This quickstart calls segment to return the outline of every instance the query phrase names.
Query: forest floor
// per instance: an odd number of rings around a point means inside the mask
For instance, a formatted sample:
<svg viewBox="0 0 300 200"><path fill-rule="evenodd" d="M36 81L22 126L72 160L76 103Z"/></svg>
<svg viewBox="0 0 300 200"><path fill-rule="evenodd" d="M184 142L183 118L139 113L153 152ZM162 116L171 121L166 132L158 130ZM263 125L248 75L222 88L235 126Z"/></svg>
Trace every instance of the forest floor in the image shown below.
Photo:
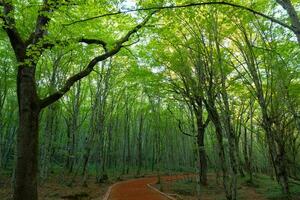
<svg viewBox="0 0 300 200"><path fill-rule="evenodd" d="M123 176L101 184L95 182L95 178L88 179L87 183L84 187L81 177L77 178L65 176L53 176L39 187L39 199L44 200L103 200L103 199L109 188L111 188L109 198L104 200L167 200L167 198L159 192L149 186L153 186L158 190L171 195L174 199L183 200L197 200L197 190L196 175L180 175L164 176L161 179L161 183L157 184L157 177L152 175L147 175L142 178L135 178L134 175ZM275 181L269 177L262 175L260 175L255 178L255 184L249 184L246 179L239 179L238 190L238 199L245 200L285 200L285 198L280 196L280 189ZM200 200L224 200L225 196L221 182L222 182L221 178L218 183L214 174L208 174L208 186L200 188ZM2 176L0 182L0 200L12 200L12 192L10 179ZM291 185L291 189L294 195L293 200L300 200L300 186Z"/></svg>
<svg viewBox="0 0 300 200"><path fill-rule="evenodd" d="M178 200L199 200L197 199L206 200L225 200L225 195L221 178L217 182L215 174L208 174L208 185L200 187L200 192L197 192L198 187L195 176L187 178L177 181L166 181L161 184L154 185L159 189L166 193L171 194L176 194ZM269 176L261 175L256 175L253 180L253 183L249 183L249 179L247 177L243 178L239 178L238 183L238 199L245 200L286 200L286 197L282 196L281 190L276 181L271 179ZM300 185L290 184L290 188L292 195L292 200L300 200ZM200 193L200 196L197 196L197 193Z"/></svg>
<svg viewBox="0 0 300 200"><path fill-rule="evenodd" d="M218 183L216 180L216 176L212 174L208 174L208 185L201 187L199 192L200 196L197 196L197 188L196 177L187 177L179 181L174 182L172 181L166 181L159 185L156 185L157 188L164 191L165 193L172 194L176 194L176 199L193 200L201 199L202 200L225 200L225 195L224 191L221 178ZM238 199L247 200L268 200L263 195L257 192L255 188L242 183L238 185Z"/></svg>
<svg viewBox="0 0 300 200"><path fill-rule="evenodd" d="M87 180L87 184L83 186L82 178L77 178L65 176L64 177L60 176L53 176L43 184L38 187L39 199L44 200L102 200L102 198L105 194L109 186L113 182L101 183L103 184L96 183L95 178L91 178ZM0 200L12 200L12 193L11 180L8 178L2 178L0 185Z"/></svg>
<svg viewBox="0 0 300 200"><path fill-rule="evenodd" d="M118 195L114 188L118 188L123 185L127 185L127 183L130 183L127 189L128 194L120 194L121 196L125 196L125 200L129 200L130 192L130 187L136 194L138 200L166 200L160 196L160 194L149 189L150 193L151 193L148 199L144 199L147 195L143 189L144 185L147 189L147 184L149 183L153 184L157 182L157 178L152 174L145 173L143 178L138 178L132 174L120 176L116 174L110 180L105 183L100 184L96 182L94 177L89 178L84 186L82 177L73 178L75 176L61 175L53 175L44 183L39 185L38 191L40 200L102 200L104 197L109 187L115 183L117 184L112 190L112 196L117 199ZM0 200L12 200L12 185L10 177L1 175L0 182ZM173 179L177 177L178 180L179 176L177 176L171 176ZM136 189L132 188L137 186L140 185L141 187L137 187ZM142 197L137 195L138 194L143 195ZM155 197L159 197L158 199Z"/></svg>

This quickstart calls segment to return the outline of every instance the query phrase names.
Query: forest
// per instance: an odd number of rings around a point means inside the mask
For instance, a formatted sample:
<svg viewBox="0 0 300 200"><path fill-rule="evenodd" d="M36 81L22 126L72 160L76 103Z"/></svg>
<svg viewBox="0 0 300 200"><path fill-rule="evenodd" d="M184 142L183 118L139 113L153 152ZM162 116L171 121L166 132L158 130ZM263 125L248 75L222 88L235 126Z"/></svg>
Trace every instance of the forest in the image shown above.
<svg viewBox="0 0 300 200"><path fill-rule="evenodd" d="M0 200L142 200L256 200L300 200L300 0L131 0L0 0Z"/></svg>

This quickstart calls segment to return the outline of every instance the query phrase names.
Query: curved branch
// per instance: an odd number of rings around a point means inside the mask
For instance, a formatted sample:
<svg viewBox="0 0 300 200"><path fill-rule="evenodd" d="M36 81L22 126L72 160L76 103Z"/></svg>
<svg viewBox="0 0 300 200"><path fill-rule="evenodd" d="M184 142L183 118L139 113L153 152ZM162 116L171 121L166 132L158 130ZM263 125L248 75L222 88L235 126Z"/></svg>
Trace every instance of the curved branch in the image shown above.
<svg viewBox="0 0 300 200"><path fill-rule="evenodd" d="M183 129L181 125L181 121L179 119L178 122L178 127L181 133L187 136L191 137L195 137L196 139L197 136L186 133Z"/></svg>
<svg viewBox="0 0 300 200"><path fill-rule="evenodd" d="M88 44L94 44L101 45L105 51L106 52L108 51L107 47L107 43L105 41L97 39L92 39L82 38L78 41L80 42Z"/></svg>
<svg viewBox="0 0 300 200"><path fill-rule="evenodd" d="M91 60L85 69L79 72L67 79L67 80L63 87L61 88L56 92L41 100L40 101L40 108L44 108L59 100L65 94L70 90L74 83L89 75L93 70L96 64L99 62L106 60L106 59L111 57L118 53L122 48L124 43L128 41L132 35L136 33L149 21L151 17L157 11L153 11L149 16L145 18L143 22L138 25L128 32L124 37L117 41L115 47L112 49L99 56L98 56Z"/></svg>
<svg viewBox="0 0 300 200"><path fill-rule="evenodd" d="M56 41L44 43L42 46L43 49L46 49L55 47L56 44L63 45L69 45L71 40L75 40L79 42L79 43L94 44L102 46L105 52L109 51L108 50L107 47L107 43L105 41L98 39L90 39L86 38L74 39L71 38L71 39L63 41L58 40Z"/></svg>
<svg viewBox="0 0 300 200"><path fill-rule="evenodd" d="M35 44L41 39L42 39L47 32L47 28L46 27L49 23L51 20L51 19L48 15L53 12L61 6L70 4L70 0L65 0L64 2L49 0L43 0L43 4L40 10L39 11L38 16L36 22L35 29L30 35L26 42L27 45L31 44ZM41 49L41 51L43 50L45 49Z"/></svg>
<svg viewBox="0 0 300 200"><path fill-rule="evenodd" d="M276 2L282 6L287 12L289 16L292 26L290 27L294 28L292 30L295 34L297 38L299 45L300 43L300 19L295 9L295 8L290 0L276 0Z"/></svg>
<svg viewBox="0 0 300 200"><path fill-rule="evenodd" d="M173 115L174 115L174 116L178 123L178 127L181 133L187 136L196 138L198 136L190 134L189 134L184 131L181 125L182 123L183 122L179 119L177 119L171 109L168 107L167 106L167 110Z"/></svg>
<svg viewBox="0 0 300 200"><path fill-rule="evenodd" d="M7 34L13 49L16 57L19 62L23 61L25 57L25 44L19 32L16 27L15 19L13 14L14 12L14 7L12 3L10 2L6 2L2 0L0 3L1 6L3 6L3 15L1 18L3 19L4 23L2 27L5 31Z"/></svg>
<svg viewBox="0 0 300 200"><path fill-rule="evenodd" d="M206 2L192 3L180 5L160 6L151 7L147 8L141 8L115 12L111 13L108 13L88 18L80 20L75 21L68 24L65 24L65 26L73 25L74 24L88 21L100 18L105 17L123 14L141 11L157 10L176 9L183 8L200 6L215 5L221 5L228 6L248 11L249 12L267 19L284 27L294 32L294 28L289 25L285 23L284 23L277 19L255 10L241 5L223 1L218 1L220 2Z"/></svg>
<svg viewBox="0 0 300 200"><path fill-rule="evenodd" d="M51 19L48 16L54 9L56 7L56 3L54 6L51 2L52 1L44 0L43 0L43 4L41 9L39 11L38 17L37 17L35 29L31 34L26 42L27 45L31 44L35 44L42 38L43 38L47 30L45 27L49 23ZM42 48L41 50L43 50Z"/></svg>

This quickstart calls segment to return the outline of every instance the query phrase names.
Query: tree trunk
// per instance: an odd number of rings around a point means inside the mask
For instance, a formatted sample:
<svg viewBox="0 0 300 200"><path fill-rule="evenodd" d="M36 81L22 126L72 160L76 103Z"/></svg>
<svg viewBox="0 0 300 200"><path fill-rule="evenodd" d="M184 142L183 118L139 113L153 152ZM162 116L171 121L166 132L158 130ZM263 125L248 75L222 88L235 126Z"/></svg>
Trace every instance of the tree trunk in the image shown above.
<svg viewBox="0 0 300 200"><path fill-rule="evenodd" d="M110 118L110 120L107 131L108 137L107 152L106 157L107 163L107 167L110 168L112 164L112 141L113 127L112 118Z"/></svg>
<svg viewBox="0 0 300 200"><path fill-rule="evenodd" d="M271 161L275 171L276 178L281 187L283 194L287 196L286 197L288 200L290 197L289 185L288 180L288 173L286 155L284 144L280 144L282 143L282 141L276 141L274 138L276 134L276 133L272 131L272 124L271 120L268 115L265 107L263 103L259 105L261 105L263 120L263 127L266 133L266 137L268 145L270 157L271 157ZM282 138L279 138L279 140L282 140Z"/></svg>
<svg viewBox="0 0 300 200"><path fill-rule="evenodd" d="M37 95L35 79L35 67L20 66L18 72L17 87L17 91L19 107L19 126L17 138L17 154L15 174L14 200L38 200L37 187L38 158L38 137L39 115L40 111L39 100Z"/></svg>
<svg viewBox="0 0 300 200"><path fill-rule="evenodd" d="M207 157L205 149L204 141L205 129L203 125L202 118L202 114L201 112L201 117L197 116L196 115L197 119L197 142L199 154L199 162L200 167L199 174L200 183L203 185L207 185Z"/></svg>
<svg viewBox="0 0 300 200"><path fill-rule="evenodd" d="M126 105L125 121L126 119L125 124L125 132L127 140L126 143L127 141L127 147L126 164L126 174L129 174L130 163L131 159L131 155L130 140L130 117L128 103Z"/></svg>
<svg viewBox="0 0 300 200"><path fill-rule="evenodd" d="M269 112L269 108L270 106L268 101L267 103L268 96L265 95L267 94L264 90L261 79L258 72L256 64L257 62L254 57L250 57L247 63L247 67L253 81L255 90L255 94L258 100L262 116L262 126L266 134L266 139L268 146L269 153L273 167L275 172L276 178L281 187L282 191L286 196L287 200L290 198L290 194L288 184L288 178L287 176L288 168L284 143L284 139L281 133L277 130L273 128L274 122L275 117L276 119L276 113ZM244 39L247 45L248 50L253 54L253 51L251 43L247 37L246 32ZM288 0L283 0L279 3L292 3Z"/></svg>
<svg viewBox="0 0 300 200"><path fill-rule="evenodd" d="M138 141L138 149L137 147L138 153L138 166L137 175L139 176L141 171L142 165L142 135L143 127L143 123L144 117L143 119L143 114L141 113L139 126Z"/></svg>
<svg viewBox="0 0 300 200"><path fill-rule="evenodd" d="M250 176L250 182L252 182L251 167L250 168L251 162L249 158L249 154L248 149L249 151L248 145L249 147L248 142L248 140L247 127L244 127L244 146L243 151L245 163L245 167L247 171Z"/></svg>
<svg viewBox="0 0 300 200"><path fill-rule="evenodd" d="M217 139L218 147L218 151L220 162L221 169L223 174L222 175L223 181L223 185L225 192L226 198L227 200L231 200L232 199L232 195L230 190L229 189L229 179L227 167L226 162L225 154L225 150L223 142L223 134L222 127L220 119L220 117L214 103L214 100L212 96L211 92L210 92L207 94L211 96L208 97L208 101L205 102L206 109L208 112L211 120L214 125Z"/></svg>
<svg viewBox="0 0 300 200"><path fill-rule="evenodd" d="M40 172L41 178L43 181L47 179L48 175L49 166L50 160L51 149L53 141L53 134L55 133L54 130L56 125L55 123L55 119L56 109L54 105L53 105L49 107L46 112L46 122L44 136L45 137L43 145L41 149L41 157L40 164L41 162L40 169L41 167Z"/></svg>

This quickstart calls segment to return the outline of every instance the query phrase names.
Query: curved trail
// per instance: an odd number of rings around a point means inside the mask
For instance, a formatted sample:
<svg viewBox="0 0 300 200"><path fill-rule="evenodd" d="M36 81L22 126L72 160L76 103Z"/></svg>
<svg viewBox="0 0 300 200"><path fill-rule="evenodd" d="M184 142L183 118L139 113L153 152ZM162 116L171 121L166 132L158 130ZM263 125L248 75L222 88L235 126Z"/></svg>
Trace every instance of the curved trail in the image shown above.
<svg viewBox="0 0 300 200"><path fill-rule="evenodd" d="M151 177L149 178L143 178L137 179L121 182L115 185L111 188L111 192L109 196L108 200L169 200L169 199L158 192L148 187L148 184L153 184L157 182L157 177ZM168 179L168 177L164 177L164 179Z"/></svg>
<svg viewBox="0 0 300 200"><path fill-rule="evenodd" d="M108 200L166 200L175 199L171 197L168 199L166 194L162 193L159 191L148 186L156 183L157 181L157 177L150 177L144 178L134 179L117 183L115 185L111 186L109 192L107 193L109 196L103 199ZM248 200L256 199L257 200L265 200L266 198L256 192L253 188L246 187L242 187L238 190L243 197L243 199ZM221 198L225 195L223 191L216 188L215 193L207 192L201 194L201 199L206 200L212 200L217 198ZM163 181L172 181L182 179L193 176L195 175L175 175L173 176L165 176L161 177Z"/></svg>

